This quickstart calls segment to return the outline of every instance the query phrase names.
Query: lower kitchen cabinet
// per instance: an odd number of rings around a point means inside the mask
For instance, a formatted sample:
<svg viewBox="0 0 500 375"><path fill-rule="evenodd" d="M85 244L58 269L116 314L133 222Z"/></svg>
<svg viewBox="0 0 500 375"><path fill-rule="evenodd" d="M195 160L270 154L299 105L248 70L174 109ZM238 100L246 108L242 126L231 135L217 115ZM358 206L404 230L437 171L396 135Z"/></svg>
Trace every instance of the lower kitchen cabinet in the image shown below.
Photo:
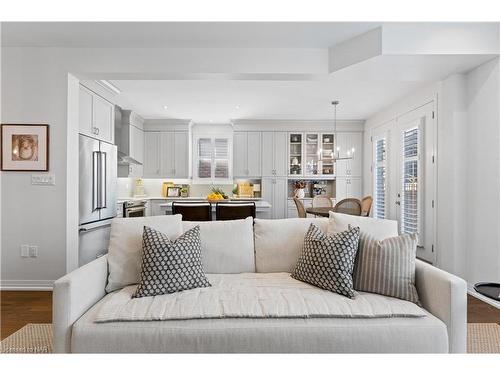
<svg viewBox="0 0 500 375"><path fill-rule="evenodd" d="M282 219L287 217L287 178L263 178L261 187L262 191L262 198L271 204L271 211L270 218L275 219Z"/></svg>
<svg viewBox="0 0 500 375"><path fill-rule="evenodd" d="M150 199L147 209L147 215L148 213L150 214L146 216L156 216L165 215L166 213L166 208L164 207L160 207L161 204L164 204L168 202L166 199L152 199L151 201Z"/></svg>

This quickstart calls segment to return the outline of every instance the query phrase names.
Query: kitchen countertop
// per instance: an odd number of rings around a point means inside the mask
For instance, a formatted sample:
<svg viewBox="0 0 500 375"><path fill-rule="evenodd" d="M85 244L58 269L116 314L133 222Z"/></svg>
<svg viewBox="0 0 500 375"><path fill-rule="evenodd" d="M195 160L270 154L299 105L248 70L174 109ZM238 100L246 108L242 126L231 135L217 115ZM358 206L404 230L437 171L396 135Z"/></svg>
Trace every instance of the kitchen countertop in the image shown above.
<svg viewBox="0 0 500 375"><path fill-rule="evenodd" d="M255 201L256 210L258 211L267 210L271 208L272 207L270 203L266 201L258 200L260 201ZM160 207L164 207L168 209L170 209L172 205L172 202L168 202L166 203L160 204ZM216 202L210 202L212 205L212 209L215 209ZM209 201L205 199L206 203L207 202ZM231 202L229 201L223 201L226 202Z"/></svg>

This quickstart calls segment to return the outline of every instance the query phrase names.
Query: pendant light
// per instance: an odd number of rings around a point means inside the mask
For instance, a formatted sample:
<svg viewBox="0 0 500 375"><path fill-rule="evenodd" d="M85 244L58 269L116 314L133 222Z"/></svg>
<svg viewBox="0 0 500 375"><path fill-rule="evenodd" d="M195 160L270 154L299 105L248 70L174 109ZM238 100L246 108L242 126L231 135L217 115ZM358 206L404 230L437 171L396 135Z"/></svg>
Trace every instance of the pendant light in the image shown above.
<svg viewBox="0 0 500 375"><path fill-rule="evenodd" d="M331 103L334 107L334 142L337 146L335 151L337 152L332 151L331 156L334 162L338 161L339 160L349 160L354 159L355 152L355 148L354 147L346 152L346 156L341 157L340 154L341 151L340 146L338 146L337 120L337 106L339 102L340 101L336 100L331 102Z"/></svg>

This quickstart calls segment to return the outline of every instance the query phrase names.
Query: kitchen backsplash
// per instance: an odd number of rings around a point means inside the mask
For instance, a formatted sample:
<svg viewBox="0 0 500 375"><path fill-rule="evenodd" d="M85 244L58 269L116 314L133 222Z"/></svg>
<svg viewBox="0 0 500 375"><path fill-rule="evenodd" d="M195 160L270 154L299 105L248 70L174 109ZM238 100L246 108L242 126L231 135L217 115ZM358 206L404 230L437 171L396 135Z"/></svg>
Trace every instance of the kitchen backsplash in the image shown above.
<svg viewBox="0 0 500 375"><path fill-rule="evenodd" d="M175 184L189 184L191 180L181 179L142 179L146 196L159 197L161 196L163 182L172 182ZM133 197L134 182L135 178L118 178L117 191L119 198ZM196 197L206 197L210 192L212 185L209 184L205 185L193 184L195 185L190 184L189 196ZM215 185L223 190L226 194L230 195L234 186L232 185Z"/></svg>

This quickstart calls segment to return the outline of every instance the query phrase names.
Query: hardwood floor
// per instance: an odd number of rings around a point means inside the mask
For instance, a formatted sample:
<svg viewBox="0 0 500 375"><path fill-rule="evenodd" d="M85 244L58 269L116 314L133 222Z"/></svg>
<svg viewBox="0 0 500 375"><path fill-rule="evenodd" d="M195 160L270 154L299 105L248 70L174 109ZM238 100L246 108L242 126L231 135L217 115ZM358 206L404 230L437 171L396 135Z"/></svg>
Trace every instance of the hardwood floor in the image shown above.
<svg viewBox="0 0 500 375"><path fill-rule="evenodd" d="M1 311L0 318L1 322L0 331L0 337L3 339L21 328L28 323L52 323L52 292L48 291L0 291L1 307Z"/></svg>
<svg viewBox="0 0 500 375"><path fill-rule="evenodd" d="M52 320L52 292L10 291L0 291L1 307L1 320L0 337L3 339L29 323L50 323ZM471 296L468 296L468 322L473 323L495 323L500 324L500 310L497 309Z"/></svg>

